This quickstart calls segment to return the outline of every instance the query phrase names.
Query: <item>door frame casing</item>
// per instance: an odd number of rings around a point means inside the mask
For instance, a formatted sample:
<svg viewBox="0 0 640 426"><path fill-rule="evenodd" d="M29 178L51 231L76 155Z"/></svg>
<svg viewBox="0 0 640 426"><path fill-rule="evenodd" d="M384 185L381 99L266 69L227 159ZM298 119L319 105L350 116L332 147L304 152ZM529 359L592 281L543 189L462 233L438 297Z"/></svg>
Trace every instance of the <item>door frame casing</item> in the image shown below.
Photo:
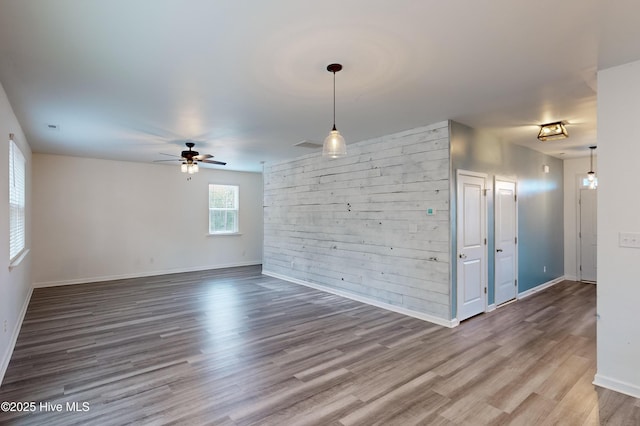
<svg viewBox="0 0 640 426"><path fill-rule="evenodd" d="M458 220L459 213L458 196L459 198L458 189L459 177L462 175L479 178L483 179L483 191L481 211L483 218L481 221L482 231L482 237L485 242L483 249L483 276L485 291L484 298L484 308L483 312L488 312L489 305L488 302L488 240L487 231L488 227L487 212L487 192L492 189L487 187L488 174L461 169L456 169L456 180L455 184L456 192L455 198L456 202L456 250L452 252L452 256L455 262L454 263L456 270L456 296L455 300L456 306L456 316L455 321L459 321L459 306L460 292L458 274L458 255L460 243L460 232Z"/></svg>
<svg viewBox="0 0 640 426"><path fill-rule="evenodd" d="M583 179L587 177L585 173L577 173L575 177L575 186L576 190L575 203L576 208L575 219L575 223L576 227L575 232L575 273L575 278L577 282L583 282L587 284L593 284L589 281L582 281L581 267L582 251L580 234L581 230L581 189L584 189L583 183ZM597 206L596 208L596 219L597 217ZM593 190L597 191L597 187Z"/></svg>
<svg viewBox="0 0 640 426"><path fill-rule="evenodd" d="M494 231L494 249L495 251L496 233L496 195L497 181L512 183L514 184L514 195L516 196L515 205L515 224L514 222L515 229L514 235L518 242L515 243L514 258L515 261L514 274L516 281L518 278L518 273L519 261L518 254L519 244L518 221L518 202L517 198L518 192L518 185L517 176L494 175L494 207L493 211ZM499 306L495 304L496 286L496 257L494 252L494 280L493 284L494 288L494 305ZM511 301L518 300L519 289L516 285L515 297ZM510 302L505 302L502 306Z"/></svg>
<svg viewBox="0 0 640 426"><path fill-rule="evenodd" d="M583 279L583 271L582 264L583 266L582 228L582 191L594 191L597 198L597 187L592 189L582 186L577 189L577 196L578 200L577 205L577 223L578 227L576 235L577 239L576 261L577 265L577 281L586 284L593 284L597 283L597 269L596 270L596 279L595 281ZM597 205L594 213L596 218L596 224L597 222ZM597 268L597 263L595 266Z"/></svg>

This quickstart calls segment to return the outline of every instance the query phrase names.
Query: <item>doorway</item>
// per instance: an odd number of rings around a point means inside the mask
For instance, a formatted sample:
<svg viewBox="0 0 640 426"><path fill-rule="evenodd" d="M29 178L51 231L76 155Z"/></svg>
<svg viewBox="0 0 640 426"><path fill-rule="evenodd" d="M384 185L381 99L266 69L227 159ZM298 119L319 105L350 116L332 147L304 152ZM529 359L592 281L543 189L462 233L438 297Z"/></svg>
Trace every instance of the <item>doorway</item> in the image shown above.
<svg viewBox="0 0 640 426"><path fill-rule="evenodd" d="M515 299L517 294L517 203L516 180L496 177L494 193L494 228L495 256L494 260L495 270L495 304L500 305Z"/></svg>
<svg viewBox="0 0 640 426"><path fill-rule="evenodd" d="M458 170L457 175L457 285L457 318L461 321L486 310L487 274L486 233L486 175Z"/></svg>
<svg viewBox="0 0 640 426"><path fill-rule="evenodd" d="M584 282L595 283L597 280L597 189L582 186L579 190L578 210L579 218L578 246L579 250L579 279Z"/></svg>

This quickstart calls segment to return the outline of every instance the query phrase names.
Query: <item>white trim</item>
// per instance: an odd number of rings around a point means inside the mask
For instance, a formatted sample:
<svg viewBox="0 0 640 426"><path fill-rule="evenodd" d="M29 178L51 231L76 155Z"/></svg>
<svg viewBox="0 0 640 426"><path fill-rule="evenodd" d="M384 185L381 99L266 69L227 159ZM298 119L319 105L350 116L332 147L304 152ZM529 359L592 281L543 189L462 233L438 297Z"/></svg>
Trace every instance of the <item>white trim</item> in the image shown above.
<svg viewBox="0 0 640 426"><path fill-rule="evenodd" d="M580 230L581 226L580 222L581 210L580 201L581 195L580 191L581 187L581 177L584 174L577 173L575 177L575 183L574 187L576 192L575 194L574 205L576 209L575 214L575 251L576 255L575 264L575 275L576 273L575 281L580 281L580 277L581 273L580 269L581 261L581 257Z"/></svg>
<svg viewBox="0 0 640 426"><path fill-rule="evenodd" d="M460 298L459 264L458 253L460 253L460 233L458 227L459 216L460 212L458 204L459 194L458 195L459 181L461 175L483 179L483 193L481 210L482 218L482 237L486 242L484 245L483 273L485 295L484 296L484 309L482 312L487 313L489 303L488 280L488 212L487 193L493 189L488 188L488 174L481 172L475 172L457 168L456 172L455 189L456 211L455 225L456 229L456 253L453 253L454 256L452 264L456 269L456 317L459 313ZM459 322L457 318L454 320Z"/></svg>
<svg viewBox="0 0 640 426"><path fill-rule="evenodd" d="M263 269L262 274L293 283L301 285L349 299L398 313L419 319L446 327L452 328L460 324L457 319L448 320L417 311L382 302L363 296L339 290L319 284L297 279Z"/></svg>
<svg viewBox="0 0 640 426"><path fill-rule="evenodd" d="M565 276L562 276L544 283L537 286L533 288L517 294L517 299L519 300L525 298L550 287L563 281L566 279Z"/></svg>
<svg viewBox="0 0 640 426"><path fill-rule="evenodd" d="M491 188L487 188L486 185L486 181L488 178L488 174L486 173L481 172L477 172L461 169L457 169L456 171L457 175L461 175L459 174L475 177L484 178L485 180L485 188L483 189L490 190L491 190Z"/></svg>
<svg viewBox="0 0 640 426"><path fill-rule="evenodd" d="M514 298L514 299L509 300L496 306L496 308L499 307L501 308L505 306L509 305L518 301L518 298Z"/></svg>
<svg viewBox="0 0 640 426"><path fill-rule="evenodd" d="M29 248L25 248L12 260L10 261L9 268L8 266L9 271L13 270L16 267L24 260L30 251L30 249Z"/></svg>
<svg viewBox="0 0 640 426"><path fill-rule="evenodd" d="M581 200L581 190L586 189L582 184L582 180L586 174L577 174L578 187L576 191L576 216L577 214L576 223L577 228L576 231L576 271L577 277L576 281L582 282L582 272L581 267L582 257L581 232L582 225L581 220L582 219L581 212L582 207ZM597 191L597 187L593 189L586 188L587 190L592 191ZM597 220L597 203L596 205L596 222ZM597 266L596 268L596 280L597 278ZM597 247L597 240L596 242L596 249Z"/></svg>
<svg viewBox="0 0 640 426"><path fill-rule="evenodd" d="M487 306L486 313L492 312L492 311L496 310L496 306L495 304L491 304Z"/></svg>
<svg viewBox="0 0 640 426"><path fill-rule="evenodd" d="M239 236L243 235L242 233L238 232L220 232L216 233L211 233L205 234L206 237L210 237L227 236Z"/></svg>
<svg viewBox="0 0 640 426"><path fill-rule="evenodd" d="M514 244L514 261L515 265L514 272L515 281L517 282L519 275L519 259L518 255L519 251L519 222L518 185L517 177L506 177L497 175L494 176L493 201L493 215L494 231L493 236L494 248L494 280L493 284L494 290L494 303L496 296L496 281L495 277L497 268L496 241L497 226L496 225L496 202L497 198L496 193L496 189L498 182L510 183L514 185L515 206L514 225L515 229L514 232L517 243ZM516 286L516 296L518 291ZM516 300L515 298L511 300Z"/></svg>
<svg viewBox="0 0 640 426"><path fill-rule="evenodd" d="M34 288L39 288L60 286L91 283L117 280L135 278L139 278L162 275L179 273L194 272L235 267L258 265L262 264L262 260L256 260L254 261L240 262L229 264L203 266L186 268L180 268L147 272L104 276L90 277L68 280L41 282L32 283Z"/></svg>
<svg viewBox="0 0 640 426"><path fill-rule="evenodd" d="M637 398L640 398L640 386L604 376L600 374L596 374L593 383L594 385L609 389L627 395Z"/></svg>
<svg viewBox="0 0 640 426"><path fill-rule="evenodd" d="M569 275L565 275L565 280L575 281L579 282L578 278L576 277L578 276Z"/></svg>
<svg viewBox="0 0 640 426"><path fill-rule="evenodd" d="M18 317L10 340L5 353L3 356L2 362L0 365L0 386L3 380L14 350L27 310L33 292L33 288L30 288L27 296Z"/></svg>

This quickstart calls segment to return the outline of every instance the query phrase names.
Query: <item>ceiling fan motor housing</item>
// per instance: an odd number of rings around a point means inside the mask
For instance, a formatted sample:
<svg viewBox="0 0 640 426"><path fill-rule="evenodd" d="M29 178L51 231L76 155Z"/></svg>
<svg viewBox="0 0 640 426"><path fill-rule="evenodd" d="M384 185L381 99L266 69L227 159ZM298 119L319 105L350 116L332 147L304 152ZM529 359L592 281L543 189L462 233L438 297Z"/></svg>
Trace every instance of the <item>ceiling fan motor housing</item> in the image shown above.
<svg viewBox="0 0 640 426"><path fill-rule="evenodd" d="M192 149L195 145L195 143L191 142L186 142L185 145L190 149L188 150L182 151L181 156L188 161L186 162L188 163L192 163L193 161L193 157L199 156L199 152L192 150Z"/></svg>

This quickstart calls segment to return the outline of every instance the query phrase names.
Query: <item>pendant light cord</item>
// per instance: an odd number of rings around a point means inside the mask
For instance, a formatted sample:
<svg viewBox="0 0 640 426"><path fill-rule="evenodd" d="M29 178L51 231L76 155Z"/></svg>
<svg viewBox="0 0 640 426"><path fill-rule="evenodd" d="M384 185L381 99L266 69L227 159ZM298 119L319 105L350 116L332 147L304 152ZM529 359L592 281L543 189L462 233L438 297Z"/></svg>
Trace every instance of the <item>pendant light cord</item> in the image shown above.
<svg viewBox="0 0 640 426"><path fill-rule="evenodd" d="M335 85L336 73L337 72L333 71L333 129L331 130L335 131L336 129L336 123L335 125L336 119L335 120L336 113L336 102Z"/></svg>
<svg viewBox="0 0 640 426"><path fill-rule="evenodd" d="M590 173L595 173L593 169L593 153L597 146L591 146L589 147L590 151Z"/></svg>

